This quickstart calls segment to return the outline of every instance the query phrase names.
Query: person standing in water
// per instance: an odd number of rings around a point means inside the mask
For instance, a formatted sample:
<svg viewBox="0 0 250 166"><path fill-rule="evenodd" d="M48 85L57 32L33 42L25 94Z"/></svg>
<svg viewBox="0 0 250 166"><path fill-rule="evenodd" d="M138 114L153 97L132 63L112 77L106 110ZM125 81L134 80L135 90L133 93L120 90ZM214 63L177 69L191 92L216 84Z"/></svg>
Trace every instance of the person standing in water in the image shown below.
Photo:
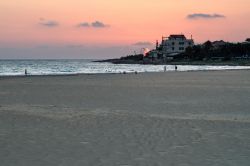
<svg viewBox="0 0 250 166"><path fill-rule="evenodd" d="M175 71L177 71L178 67L177 69L177 65L175 65Z"/></svg>
<svg viewBox="0 0 250 166"><path fill-rule="evenodd" d="M27 74L27 69L25 69L25 76L27 76L28 72Z"/></svg>

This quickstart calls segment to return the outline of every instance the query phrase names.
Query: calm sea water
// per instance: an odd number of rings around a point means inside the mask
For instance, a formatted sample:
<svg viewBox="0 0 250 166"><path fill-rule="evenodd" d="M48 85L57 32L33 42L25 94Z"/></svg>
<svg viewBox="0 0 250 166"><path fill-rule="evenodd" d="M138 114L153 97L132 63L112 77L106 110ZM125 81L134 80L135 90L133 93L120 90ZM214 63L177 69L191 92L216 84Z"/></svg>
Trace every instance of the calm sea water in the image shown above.
<svg viewBox="0 0 250 166"><path fill-rule="evenodd" d="M84 73L88 74L97 73L112 73L133 72L137 71L138 72L163 72L164 68L164 65L149 65L127 64L118 64L104 63L92 62L92 60L0 60L0 76L8 76L23 75L26 68L29 75L50 75L79 74ZM250 69L250 66L193 66L188 66L178 65L178 71L206 70L218 70L239 69ZM173 71L175 70L173 65L166 65L166 71Z"/></svg>

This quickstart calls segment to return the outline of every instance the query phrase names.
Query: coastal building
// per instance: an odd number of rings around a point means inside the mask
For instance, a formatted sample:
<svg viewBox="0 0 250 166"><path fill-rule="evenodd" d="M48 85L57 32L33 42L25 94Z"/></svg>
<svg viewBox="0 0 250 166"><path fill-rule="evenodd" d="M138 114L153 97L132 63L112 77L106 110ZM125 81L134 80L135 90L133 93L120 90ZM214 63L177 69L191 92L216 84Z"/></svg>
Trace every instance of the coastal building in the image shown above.
<svg viewBox="0 0 250 166"><path fill-rule="evenodd" d="M163 56L164 57L170 57L176 55L180 53L185 52L186 48L194 46L194 42L191 36L191 39L187 39L184 34L179 34L175 35L171 35L168 37L162 37L162 42L160 46Z"/></svg>
<svg viewBox="0 0 250 166"><path fill-rule="evenodd" d="M150 50L147 54L146 53L147 57L152 58L158 58L160 52L158 50L154 49L152 50Z"/></svg>
<svg viewBox="0 0 250 166"><path fill-rule="evenodd" d="M215 41L211 43L214 49L217 49L227 44L228 43L222 40L218 40L220 41Z"/></svg>

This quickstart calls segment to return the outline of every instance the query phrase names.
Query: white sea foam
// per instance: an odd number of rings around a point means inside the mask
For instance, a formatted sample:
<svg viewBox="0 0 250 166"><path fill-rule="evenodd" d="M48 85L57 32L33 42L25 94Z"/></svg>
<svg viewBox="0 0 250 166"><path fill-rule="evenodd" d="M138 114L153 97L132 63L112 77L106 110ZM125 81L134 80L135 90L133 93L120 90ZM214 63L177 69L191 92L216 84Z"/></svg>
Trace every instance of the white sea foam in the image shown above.
<svg viewBox="0 0 250 166"><path fill-rule="evenodd" d="M0 60L0 76L13 76L24 75L24 70L27 69L29 75L53 75L76 74L84 74L107 73L120 73L124 72L131 73L136 71L139 72L164 72L164 66L166 66L166 71L175 71L175 65L150 65L128 64L121 64L103 63L93 62L90 60ZM178 65L178 71L187 71L210 70L221 70L244 69L250 69L250 66L211 66L201 65L203 66L195 65Z"/></svg>

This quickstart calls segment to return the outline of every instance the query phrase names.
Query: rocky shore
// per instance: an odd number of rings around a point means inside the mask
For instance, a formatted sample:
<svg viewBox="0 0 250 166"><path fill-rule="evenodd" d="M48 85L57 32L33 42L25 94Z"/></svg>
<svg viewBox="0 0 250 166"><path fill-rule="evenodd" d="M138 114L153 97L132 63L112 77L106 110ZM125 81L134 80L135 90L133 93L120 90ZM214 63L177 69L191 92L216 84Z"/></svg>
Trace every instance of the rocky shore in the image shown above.
<svg viewBox="0 0 250 166"><path fill-rule="evenodd" d="M107 62L115 64L143 64L148 65L146 64L163 65L218 65L225 66L223 65L236 66L250 66L250 60L240 60L222 61L215 61L211 60L207 61L198 61L182 60L168 61L156 59L154 60L145 59L147 60L134 60L117 58L115 59L110 59L94 61L95 62Z"/></svg>

